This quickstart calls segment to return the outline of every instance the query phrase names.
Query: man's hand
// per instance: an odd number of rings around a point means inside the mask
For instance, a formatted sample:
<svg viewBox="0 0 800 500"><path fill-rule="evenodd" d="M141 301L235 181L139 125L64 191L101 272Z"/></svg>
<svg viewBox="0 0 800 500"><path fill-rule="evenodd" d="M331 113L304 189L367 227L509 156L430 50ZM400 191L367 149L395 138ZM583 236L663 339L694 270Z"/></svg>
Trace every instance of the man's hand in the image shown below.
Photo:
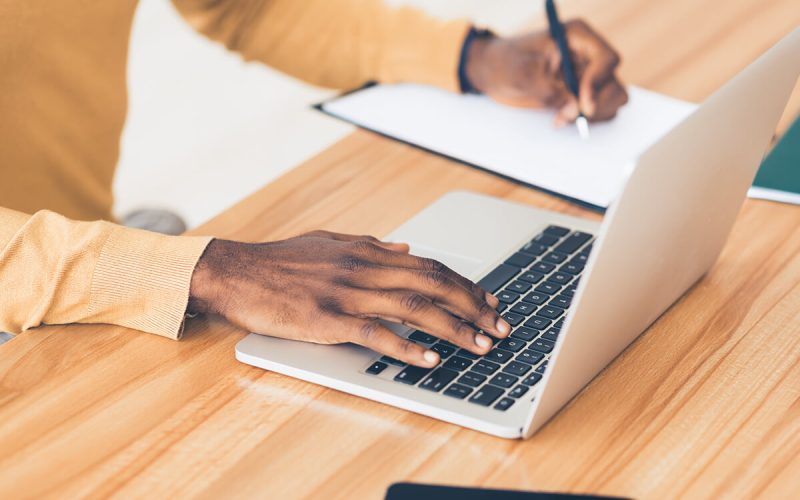
<svg viewBox="0 0 800 500"><path fill-rule="evenodd" d="M233 323L254 332L279 337L328 344L353 342L414 365L434 366L440 359L438 354L417 344L399 337L380 323L379 319L394 321L422 330L478 354L485 354L492 347L492 339L476 331L470 324L496 337L507 337L511 328L495 311L498 301L475 284L436 261L408 255L408 245L382 242L374 238L353 236L317 231L283 241L260 244L213 240L199 261L192 278L189 311L218 313Z"/></svg>
<svg viewBox="0 0 800 500"><path fill-rule="evenodd" d="M561 57L558 49L548 32L544 31L508 38L487 37L474 40L467 55L466 71L467 77L475 88L499 102L512 106L538 108L550 108L558 110L555 124L560 125L574 121L581 110L590 120L597 121L609 120L614 117L618 109L627 102L627 92L614 73L621 59L611 46L587 24L579 19L565 23L568 42L579 83L579 103L566 86L561 68Z"/></svg>

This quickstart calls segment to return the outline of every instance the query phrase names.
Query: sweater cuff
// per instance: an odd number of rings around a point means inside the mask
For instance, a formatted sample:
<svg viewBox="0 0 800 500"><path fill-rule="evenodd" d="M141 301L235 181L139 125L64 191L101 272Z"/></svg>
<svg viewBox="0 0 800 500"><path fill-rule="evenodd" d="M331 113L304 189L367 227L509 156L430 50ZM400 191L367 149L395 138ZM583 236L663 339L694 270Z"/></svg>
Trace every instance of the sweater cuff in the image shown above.
<svg viewBox="0 0 800 500"><path fill-rule="evenodd" d="M197 262L210 241L210 237L167 236L146 231L115 226L103 246L92 277L89 316L92 322L101 322L114 324L175 339L181 337L188 300L192 275Z"/></svg>
<svg viewBox="0 0 800 500"><path fill-rule="evenodd" d="M471 23L465 20L444 22L432 19L426 19L416 22L410 20L406 25L407 31L399 28L397 38L389 45L387 57L383 62L383 70L379 79L384 82L412 82L436 86L452 92L460 92L460 85L458 71L463 44L471 28ZM397 16L399 26L403 26L403 14Z"/></svg>

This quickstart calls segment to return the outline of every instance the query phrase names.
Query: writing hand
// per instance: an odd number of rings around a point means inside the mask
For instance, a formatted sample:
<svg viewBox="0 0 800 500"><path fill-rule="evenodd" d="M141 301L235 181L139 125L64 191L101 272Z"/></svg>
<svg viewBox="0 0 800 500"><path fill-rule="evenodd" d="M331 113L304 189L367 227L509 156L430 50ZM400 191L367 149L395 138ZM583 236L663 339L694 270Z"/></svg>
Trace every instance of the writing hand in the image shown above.
<svg viewBox="0 0 800 500"><path fill-rule="evenodd" d="M580 110L592 121L604 121L614 117L618 109L627 102L627 91L614 73L621 59L616 51L584 21L574 19L564 24L575 70L579 80L579 102L566 86L561 68L561 58L558 48L546 30L507 38L494 37L478 38L470 46L466 61L466 74L473 86L496 101L518 107L557 109L556 124L561 125L575 120Z"/></svg>

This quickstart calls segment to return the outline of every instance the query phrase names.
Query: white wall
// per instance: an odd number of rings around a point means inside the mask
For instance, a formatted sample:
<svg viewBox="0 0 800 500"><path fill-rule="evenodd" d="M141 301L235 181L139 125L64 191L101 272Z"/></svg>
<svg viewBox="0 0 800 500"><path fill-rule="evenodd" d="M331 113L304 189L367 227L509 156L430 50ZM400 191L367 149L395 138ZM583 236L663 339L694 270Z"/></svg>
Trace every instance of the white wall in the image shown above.
<svg viewBox="0 0 800 500"><path fill-rule="evenodd" d="M309 109L310 105L331 95L330 91L309 86L257 64L245 64L236 56L192 31L181 19L168 0L141 0L132 35L129 65L130 105L128 119L122 140L122 151L115 184L115 212L120 215L139 207L165 207L183 216L191 227L200 224L297 164L326 148L350 132L351 127ZM513 30L528 20L540 9L541 3L534 0L388 0L393 4L409 3L417 5L440 17L469 17L501 31Z"/></svg>

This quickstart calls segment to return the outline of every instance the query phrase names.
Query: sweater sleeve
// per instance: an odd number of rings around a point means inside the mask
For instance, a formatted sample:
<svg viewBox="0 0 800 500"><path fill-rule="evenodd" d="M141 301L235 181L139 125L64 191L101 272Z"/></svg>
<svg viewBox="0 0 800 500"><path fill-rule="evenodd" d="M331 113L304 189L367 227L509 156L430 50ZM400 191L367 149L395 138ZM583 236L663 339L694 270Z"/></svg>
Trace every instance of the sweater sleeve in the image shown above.
<svg viewBox="0 0 800 500"><path fill-rule="evenodd" d="M391 8L376 0L172 0L177 8L194 28L231 49L241 53L246 60L260 61L281 71L316 85L343 89L355 87L372 80L389 83L403 81L434 85L452 91L459 91L457 75L460 49L471 24L464 20L445 22L430 17L411 7Z"/></svg>
<svg viewBox="0 0 800 500"><path fill-rule="evenodd" d="M45 324L90 323L109 323L177 339L181 334L193 270L211 238L203 237L166 236L150 232L126 228L106 222L75 222L49 211L41 211L31 216L0 207L0 282L3 292L0 296L0 330L16 333Z"/></svg>

